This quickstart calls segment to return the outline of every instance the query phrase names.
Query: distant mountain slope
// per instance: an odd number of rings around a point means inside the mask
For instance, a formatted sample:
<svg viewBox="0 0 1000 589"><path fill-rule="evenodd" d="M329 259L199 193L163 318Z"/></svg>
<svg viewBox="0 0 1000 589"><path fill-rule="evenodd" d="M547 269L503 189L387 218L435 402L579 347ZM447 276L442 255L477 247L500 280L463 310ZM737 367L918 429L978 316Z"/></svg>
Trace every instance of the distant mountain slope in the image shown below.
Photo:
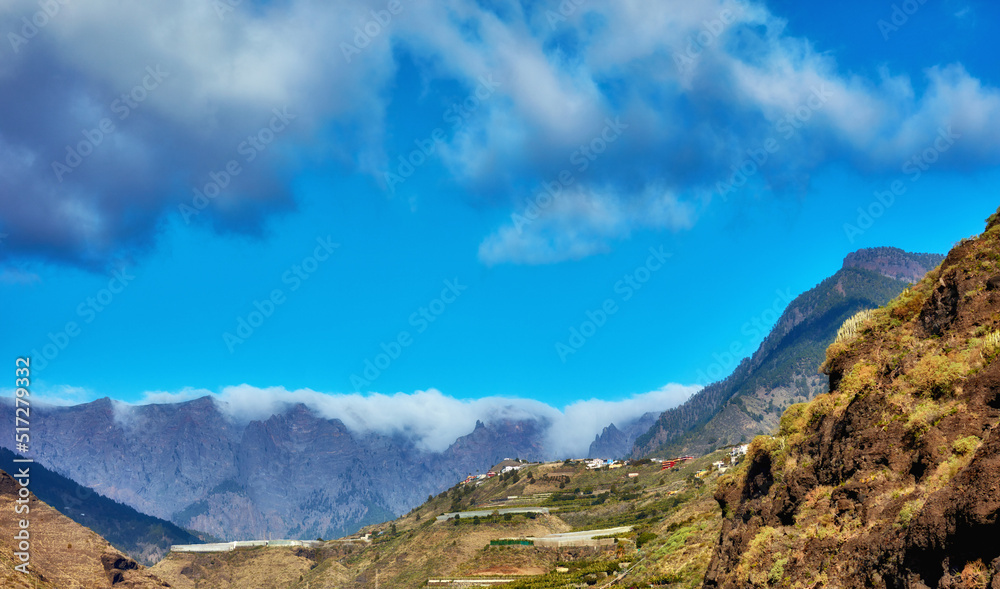
<svg viewBox="0 0 1000 589"><path fill-rule="evenodd" d="M815 587L919 589L936 588L997 588L1000 584L1000 434L1000 210L977 239L964 240L950 252L941 266L885 307L853 319L827 351L824 369L829 376L830 392L786 411L776 434L755 439L742 466L722 479L715 495L726 517L704 585L708 589Z"/></svg>
<svg viewBox="0 0 1000 589"><path fill-rule="evenodd" d="M827 383L817 375L817 367L823 360L825 348L833 341L840 324L859 310L878 307L900 293L917 273L923 274L944 257L936 254L911 254L895 248L872 248L850 254L839 271L791 302L756 352L740 364L728 378L708 386L679 407L664 412L650 430L636 439L631 456L702 454L718 446L745 441L760 433L770 432L777 426L780 414L790 403L805 401L824 391Z"/></svg>
<svg viewBox="0 0 1000 589"><path fill-rule="evenodd" d="M588 456L594 458L622 458L630 453L635 440L641 435L650 429L657 419L659 414L652 412L648 412L637 419L624 423L620 429L613 423L606 427L595 439L591 444Z"/></svg>
<svg viewBox="0 0 1000 589"><path fill-rule="evenodd" d="M37 461L30 466L31 488L39 498L82 526L89 528L140 562L150 565L161 559L169 551L170 544L190 544L202 542L198 537L168 521L141 513L132 508L110 499L48 469ZM13 460L19 456L4 448L0 448L0 471L17 472Z"/></svg>
<svg viewBox="0 0 1000 589"><path fill-rule="evenodd" d="M66 589L73 588L104 589L116 588L151 589L169 586L134 561L117 550L95 533L64 516L30 493L27 504L29 511L14 515L21 487L7 472L0 470L0 548L0 587L7 589ZM29 563L27 574L14 569L22 561L13 554L19 551L21 541L14 538L21 528L19 523L22 518L27 522ZM35 480L36 465L30 465L29 490L42 487L44 479Z"/></svg>
<svg viewBox="0 0 1000 589"><path fill-rule="evenodd" d="M70 407L33 407L33 456L63 475L142 512L227 540L289 537L302 539L329 538L348 534L364 525L385 521L403 513L471 473L484 471L504 458L542 459L546 423L540 420L481 422L441 453L423 452L405 437L351 432L340 420L323 418L303 405L292 406L280 414L242 424L235 423L207 397L184 403L122 407L107 399ZM12 436L0 444L10 446Z"/></svg>

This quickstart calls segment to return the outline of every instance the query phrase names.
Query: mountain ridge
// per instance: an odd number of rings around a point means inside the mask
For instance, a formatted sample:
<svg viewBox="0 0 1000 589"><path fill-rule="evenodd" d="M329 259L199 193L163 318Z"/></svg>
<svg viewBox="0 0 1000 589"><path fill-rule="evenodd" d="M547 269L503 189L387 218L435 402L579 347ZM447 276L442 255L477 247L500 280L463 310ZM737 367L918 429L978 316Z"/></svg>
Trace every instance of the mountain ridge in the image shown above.
<svg viewBox="0 0 1000 589"><path fill-rule="evenodd" d="M816 373L815 368L822 360L824 351L843 321L861 309L874 308L887 302L909 284L893 276L913 276L915 265L940 261L943 257L936 254L910 254L896 248L867 248L847 255L840 270L791 301L755 352L741 361L729 376L707 386L682 405L665 411L648 431L637 438L630 454L636 457L657 454L679 455L706 452L717 446L744 442L760 433L766 433L776 427L781 413L789 404L808 400L823 390L826 384Z"/></svg>
<svg viewBox="0 0 1000 589"><path fill-rule="evenodd" d="M293 405L283 413L239 425L226 416L210 397L179 403L122 407L107 398L71 407L33 407L39 418L33 422L33 456L61 475L136 510L225 540L288 537L307 539L344 536L364 525L384 521L405 512L452 481L486 469L507 457L542 459L545 424L539 420L480 422L471 432L456 439L443 453L419 450L412 440L369 432L360 434L349 430L340 420L323 418L303 404Z"/></svg>

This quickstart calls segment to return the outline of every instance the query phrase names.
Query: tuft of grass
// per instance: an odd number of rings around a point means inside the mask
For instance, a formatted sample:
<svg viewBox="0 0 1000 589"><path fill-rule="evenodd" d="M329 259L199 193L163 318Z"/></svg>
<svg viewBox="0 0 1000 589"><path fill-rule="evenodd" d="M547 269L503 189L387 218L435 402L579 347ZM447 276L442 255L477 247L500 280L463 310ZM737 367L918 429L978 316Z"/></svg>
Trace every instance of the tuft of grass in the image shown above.
<svg viewBox="0 0 1000 589"><path fill-rule="evenodd" d="M978 436L972 435L956 440L952 446L953 453L963 456L969 455L975 452L978 448L982 441Z"/></svg>
<svg viewBox="0 0 1000 589"><path fill-rule="evenodd" d="M898 515L897 520L902 526L907 527L909 526L914 515L923 507L924 499L921 498L908 501L902 507Z"/></svg>
<svg viewBox="0 0 1000 589"><path fill-rule="evenodd" d="M776 561L772 566L768 574L768 582L774 586L784 579L784 567L788 562L789 558L783 558Z"/></svg>

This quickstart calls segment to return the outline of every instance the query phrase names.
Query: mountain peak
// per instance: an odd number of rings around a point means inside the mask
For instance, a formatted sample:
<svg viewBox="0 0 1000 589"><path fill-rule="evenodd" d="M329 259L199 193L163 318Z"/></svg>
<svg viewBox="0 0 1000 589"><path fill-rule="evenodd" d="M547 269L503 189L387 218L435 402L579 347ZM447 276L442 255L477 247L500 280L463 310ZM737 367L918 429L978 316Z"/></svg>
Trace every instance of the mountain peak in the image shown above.
<svg viewBox="0 0 1000 589"><path fill-rule="evenodd" d="M911 253L895 247L872 247L858 250L847 255L843 262L843 268L859 268L877 272L887 277L913 283L919 281L929 270L934 268L944 259L944 255L927 253Z"/></svg>

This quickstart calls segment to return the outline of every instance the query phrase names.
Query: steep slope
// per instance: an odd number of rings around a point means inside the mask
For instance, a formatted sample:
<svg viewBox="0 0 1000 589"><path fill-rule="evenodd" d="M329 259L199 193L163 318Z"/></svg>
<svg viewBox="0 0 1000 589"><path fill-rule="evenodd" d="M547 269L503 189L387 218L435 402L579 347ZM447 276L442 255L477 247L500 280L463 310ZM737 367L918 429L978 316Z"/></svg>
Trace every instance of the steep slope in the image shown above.
<svg viewBox="0 0 1000 589"><path fill-rule="evenodd" d="M0 585L6 589L100 589L111 588L149 589L169 586L141 566L115 549L98 535L67 518L30 493L26 504L30 511L14 515L21 485L6 472L0 471L0 543ZM19 541L14 538L21 528L20 519L27 521L29 562L27 574L15 569L22 561L14 555L19 549ZM33 464L29 469L32 478L36 468ZM29 489L39 482L31 480Z"/></svg>
<svg viewBox="0 0 1000 589"><path fill-rule="evenodd" d="M1000 585L1000 435L1000 218L994 214L982 236L959 244L936 270L884 308L851 318L828 350L824 368L830 378L830 392L784 413L778 436L755 438L745 465L720 486L716 497L727 517L706 578L705 587L799 587L986 588Z"/></svg>
<svg viewBox="0 0 1000 589"><path fill-rule="evenodd" d="M337 537L405 512L452 481L486 469L506 457L541 458L546 423L534 420L478 423L474 430L440 453L424 451L405 438L352 432L340 421L319 416L303 405L293 406L281 414L243 424L235 423L207 397L185 403L128 407L106 399L71 407L32 407L38 418L32 424L34 457L62 475L137 510L225 540L285 537L308 539ZM14 438L10 434L0 445L10 446Z"/></svg>
<svg viewBox="0 0 1000 589"><path fill-rule="evenodd" d="M758 434L773 431L783 410L792 403L806 401L825 389L825 380L816 375L816 368L823 358L824 350L833 340L840 325L857 311L882 305L901 292L915 275L924 273L943 258L935 254L911 254L895 248L874 248L850 254L839 271L791 302L756 352L740 364L728 378L708 386L679 407L665 411L649 431L638 438L632 451L632 456L700 454L722 445L740 443Z"/></svg>
<svg viewBox="0 0 1000 589"><path fill-rule="evenodd" d="M79 524L92 530L129 555L144 564L150 565L161 559L167 552L171 544L191 544L200 542L199 538L167 521L146 515L97 493L45 468L41 463L35 462L31 467L31 488L36 491L38 498ZM18 456L6 449L0 447L0 470L16 472L14 460Z"/></svg>

